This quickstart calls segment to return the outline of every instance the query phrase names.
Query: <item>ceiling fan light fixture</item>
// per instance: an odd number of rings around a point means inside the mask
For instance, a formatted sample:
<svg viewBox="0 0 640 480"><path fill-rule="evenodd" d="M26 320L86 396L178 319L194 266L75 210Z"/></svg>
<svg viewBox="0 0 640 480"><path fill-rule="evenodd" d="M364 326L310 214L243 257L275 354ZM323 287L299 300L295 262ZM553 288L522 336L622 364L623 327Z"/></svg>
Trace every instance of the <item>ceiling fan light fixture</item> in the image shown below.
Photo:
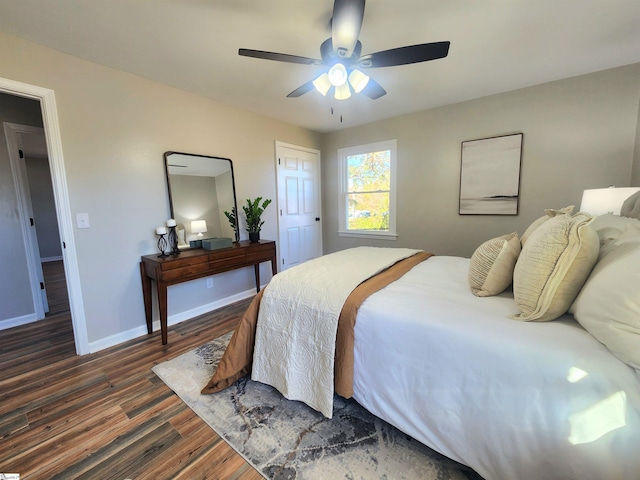
<svg viewBox="0 0 640 480"><path fill-rule="evenodd" d="M333 86L338 87L343 86L347 82L348 76L347 71L344 65L340 63L336 63L329 69L328 74L328 78L330 82Z"/></svg>
<svg viewBox="0 0 640 480"><path fill-rule="evenodd" d="M339 86L336 86L335 89L334 98L337 100L343 100L348 99L351 95L349 84L346 82Z"/></svg>
<svg viewBox="0 0 640 480"><path fill-rule="evenodd" d="M324 97L332 86L327 73L324 73L318 77L312 82L317 91L319 91Z"/></svg>
<svg viewBox="0 0 640 480"><path fill-rule="evenodd" d="M359 93L365 88L369 81L369 77L365 74L359 70L355 69L349 74L348 80L351 86L357 94Z"/></svg>

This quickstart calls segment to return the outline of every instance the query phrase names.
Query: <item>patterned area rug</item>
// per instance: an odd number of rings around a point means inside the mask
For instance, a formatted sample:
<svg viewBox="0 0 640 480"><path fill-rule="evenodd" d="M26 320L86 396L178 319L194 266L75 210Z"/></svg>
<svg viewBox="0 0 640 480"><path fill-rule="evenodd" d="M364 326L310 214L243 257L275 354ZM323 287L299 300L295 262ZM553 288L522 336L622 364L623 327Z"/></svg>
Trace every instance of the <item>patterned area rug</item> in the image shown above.
<svg viewBox="0 0 640 480"><path fill-rule="evenodd" d="M224 391L211 395L201 395L200 390L207 383L224 351L231 335L227 334L194 350L154 367L153 371L193 410L266 478L278 480L307 479L331 479L482 480L475 472L437 453L371 414L354 401L335 396L333 420L327 419L301 402L287 400L272 387L243 378Z"/></svg>

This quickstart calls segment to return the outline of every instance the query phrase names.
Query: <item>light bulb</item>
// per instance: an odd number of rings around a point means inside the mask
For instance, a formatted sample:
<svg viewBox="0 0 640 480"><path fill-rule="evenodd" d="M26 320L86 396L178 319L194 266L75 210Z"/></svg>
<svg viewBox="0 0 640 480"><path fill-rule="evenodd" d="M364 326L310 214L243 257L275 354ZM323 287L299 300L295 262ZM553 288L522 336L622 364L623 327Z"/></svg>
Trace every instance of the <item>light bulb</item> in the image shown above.
<svg viewBox="0 0 640 480"><path fill-rule="evenodd" d="M347 82L348 75L346 69L344 65L340 63L337 63L331 67L328 73L328 77L331 84L336 87L339 87L343 85Z"/></svg>

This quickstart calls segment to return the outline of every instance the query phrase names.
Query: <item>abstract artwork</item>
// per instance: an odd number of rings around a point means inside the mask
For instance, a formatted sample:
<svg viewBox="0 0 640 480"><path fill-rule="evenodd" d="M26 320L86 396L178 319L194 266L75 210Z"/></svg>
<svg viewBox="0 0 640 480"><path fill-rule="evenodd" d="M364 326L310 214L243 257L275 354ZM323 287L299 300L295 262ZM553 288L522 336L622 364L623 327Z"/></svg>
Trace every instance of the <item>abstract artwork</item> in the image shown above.
<svg viewBox="0 0 640 480"><path fill-rule="evenodd" d="M518 215L521 155L522 149L523 133L512 134L462 142L459 215Z"/></svg>

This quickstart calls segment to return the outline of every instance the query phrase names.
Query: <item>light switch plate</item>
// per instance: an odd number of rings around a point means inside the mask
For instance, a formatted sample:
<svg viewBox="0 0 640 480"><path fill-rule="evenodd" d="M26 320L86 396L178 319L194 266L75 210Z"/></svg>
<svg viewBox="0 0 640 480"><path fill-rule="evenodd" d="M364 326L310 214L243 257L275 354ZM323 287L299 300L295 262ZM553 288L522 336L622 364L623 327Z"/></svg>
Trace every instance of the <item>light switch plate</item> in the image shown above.
<svg viewBox="0 0 640 480"><path fill-rule="evenodd" d="M79 229L86 228L90 228L89 215L88 213L76 213L76 220L77 228Z"/></svg>

